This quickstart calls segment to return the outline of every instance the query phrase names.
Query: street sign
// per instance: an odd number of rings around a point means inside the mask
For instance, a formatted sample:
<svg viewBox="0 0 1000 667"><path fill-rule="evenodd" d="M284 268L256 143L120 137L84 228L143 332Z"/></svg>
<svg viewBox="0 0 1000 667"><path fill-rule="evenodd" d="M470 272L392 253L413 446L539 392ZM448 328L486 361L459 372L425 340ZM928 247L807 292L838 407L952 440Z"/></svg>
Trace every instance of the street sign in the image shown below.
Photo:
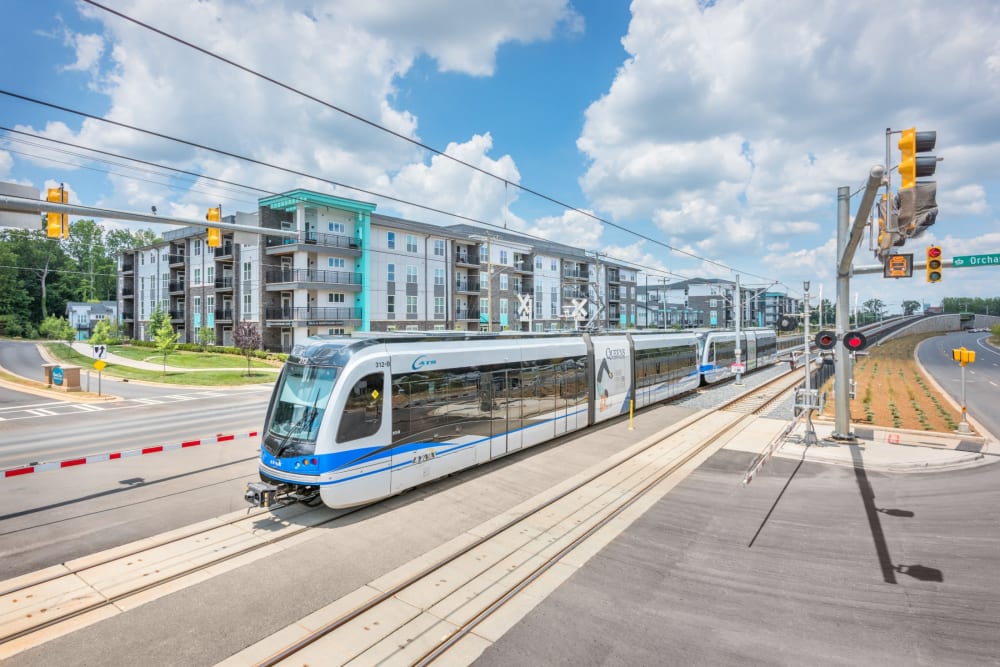
<svg viewBox="0 0 1000 667"><path fill-rule="evenodd" d="M959 267L986 266L991 265L996 266L1000 266L1000 253L992 253L988 254L963 256L955 256L953 259L953 267Z"/></svg>
<svg viewBox="0 0 1000 667"><path fill-rule="evenodd" d="M99 359L92 364L96 371L101 371L107 366L107 362Z"/></svg>
<svg viewBox="0 0 1000 667"><path fill-rule="evenodd" d="M103 359L106 357L107 347L105 344L93 345L93 358L98 359Z"/></svg>
<svg viewBox="0 0 1000 667"><path fill-rule="evenodd" d="M54 385L62 385L64 380L64 372L62 368L57 365L52 371L52 377Z"/></svg>
<svg viewBox="0 0 1000 667"><path fill-rule="evenodd" d="M885 278L907 278L912 277L913 259L912 253L908 254L901 254L889 255L885 257L883 274Z"/></svg>
<svg viewBox="0 0 1000 667"><path fill-rule="evenodd" d="M730 368L732 373L743 373L745 370L745 364L741 362L742 363L732 363Z"/></svg>

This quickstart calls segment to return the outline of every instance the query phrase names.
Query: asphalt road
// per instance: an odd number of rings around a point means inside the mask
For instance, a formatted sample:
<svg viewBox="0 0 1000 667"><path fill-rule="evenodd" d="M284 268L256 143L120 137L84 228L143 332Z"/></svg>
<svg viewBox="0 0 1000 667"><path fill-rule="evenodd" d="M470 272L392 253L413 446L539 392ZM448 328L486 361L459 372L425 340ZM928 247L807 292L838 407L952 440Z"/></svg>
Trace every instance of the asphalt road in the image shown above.
<svg viewBox="0 0 1000 667"><path fill-rule="evenodd" d="M952 359L952 350L963 346L976 352L976 361L966 366L966 386L965 390L968 415L980 423L995 437L1000 437L1000 412L997 408L1000 403L1000 351L986 344L989 333L977 333L957 332L925 340L916 350L919 361L944 390L950 394L960 406L962 397L961 366Z"/></svg>

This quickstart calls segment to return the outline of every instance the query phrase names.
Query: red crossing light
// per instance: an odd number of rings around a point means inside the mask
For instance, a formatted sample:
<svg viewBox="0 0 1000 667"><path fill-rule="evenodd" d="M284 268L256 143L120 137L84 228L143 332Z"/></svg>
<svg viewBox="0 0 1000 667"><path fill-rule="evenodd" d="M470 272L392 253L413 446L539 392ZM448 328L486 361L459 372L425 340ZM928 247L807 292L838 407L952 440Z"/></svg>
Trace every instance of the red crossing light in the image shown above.
<svg viewBox="0 0 1000 667"><path fill-rule="evenodd" d="M848 351L855 352L863 350L867 347L867 340L863 333L859 331L851 331L846 333L843 339L843 344Z"/></svg>
<svg viewBox="0 0 1000 667"><path fill-rule="evenodd" d="M816 336L814 340L816 346L822 350L829 350L834 348L837 340L836 333L829 331L820 331Z"/></svg>

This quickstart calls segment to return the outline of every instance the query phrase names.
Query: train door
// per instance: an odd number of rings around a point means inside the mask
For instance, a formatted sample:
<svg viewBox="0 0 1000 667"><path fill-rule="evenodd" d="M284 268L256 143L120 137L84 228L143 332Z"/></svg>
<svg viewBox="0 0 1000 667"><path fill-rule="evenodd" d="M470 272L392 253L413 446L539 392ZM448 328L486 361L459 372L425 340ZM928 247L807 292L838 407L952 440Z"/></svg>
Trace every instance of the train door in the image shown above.
<svg viewBox="0 0 1000 667"><path fill-rule="evenodd" d="M756 369L758 365L756 338L752 333L741 333L743 340L743 360L747 371Z"/></svg>
<svg viewBox="0 0 1000 667"><path fill-rule="evenodd" d="M490 434L491 442L490 457L494 458L521 448L522 444L521 426L523 421L523 407L521 399L521 390L520 373L514 369L497 369L480 374L480 394L481 410L490 415Z"/></svg>

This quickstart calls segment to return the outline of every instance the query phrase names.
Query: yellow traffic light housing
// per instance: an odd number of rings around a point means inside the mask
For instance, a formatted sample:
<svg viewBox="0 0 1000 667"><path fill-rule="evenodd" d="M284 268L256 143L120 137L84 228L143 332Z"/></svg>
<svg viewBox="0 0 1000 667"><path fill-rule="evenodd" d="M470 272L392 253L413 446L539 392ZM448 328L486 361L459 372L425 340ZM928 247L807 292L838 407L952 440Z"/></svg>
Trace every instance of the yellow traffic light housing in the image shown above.
<svg viewBox="0 0 1000 667"><path fill-rule="evenodd" d="M939 282L942 278L943 259L941 246L928 246L926 252L926 272L927 282L932 283Z"/></svg>
<svg viewBox="0 0 1000 667"><path fill-rule="evenodd" d="M962 366L975 362L976 351L972 350L969 350L963 346L952 350L953 354L953 360L957 362Z"/></svg>
<svg viewBox="0 0 1000 667"><path fill-rule="evenodd" d="M897 145L901 153L898 169L901 179L901 186L895 201L898 213L897 228L902 235L911 238L917 237L927 228L935 223L938 210L936 202L936 183L932 181L917 181L918 178L933 176L936 169L937 158L933 155L918 155L935 149L936 141L936 131L917 131L914 127L902 131Z"/></svg>
<svg viewBox="0 0 1000 667"><path fill-rule="evenodd" d="M221 247L222 234L220 228L216 227L208 227L208 238L207 243L208 247L216 248ZM205 218L210 222L221 222L221 206L209 208Z"/></svg>
<svg viewBox="0 0 1000 667"><path fill-rule="evenodd" d="M46 220L46 229L48 238L68 238L68 221L67 216L61 213L48 212ZM46 200L51 202L64 203L68 203L68 194L61 184L59 188L48 188Z"/></svg>

